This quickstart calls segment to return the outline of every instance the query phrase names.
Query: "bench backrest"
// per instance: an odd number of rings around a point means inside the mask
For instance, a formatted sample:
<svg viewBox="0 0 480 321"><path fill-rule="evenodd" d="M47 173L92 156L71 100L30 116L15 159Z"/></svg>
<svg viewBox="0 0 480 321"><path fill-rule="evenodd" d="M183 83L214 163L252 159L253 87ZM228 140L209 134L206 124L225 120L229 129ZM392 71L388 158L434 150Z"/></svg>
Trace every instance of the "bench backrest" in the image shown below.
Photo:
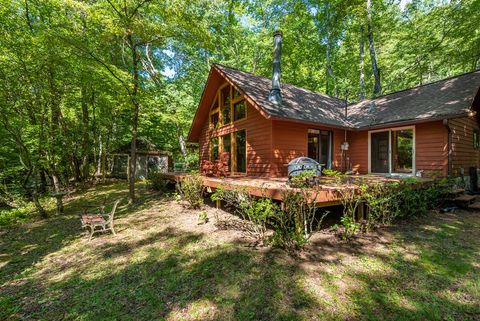
<svg viewBox="0 0 480 321"><path fill-rule="evenodd" d="M109 215L108 216L108 223L112 222L117 208L119 203L120 203L121 199L118 199L114 204L112 209Z"/></svg>

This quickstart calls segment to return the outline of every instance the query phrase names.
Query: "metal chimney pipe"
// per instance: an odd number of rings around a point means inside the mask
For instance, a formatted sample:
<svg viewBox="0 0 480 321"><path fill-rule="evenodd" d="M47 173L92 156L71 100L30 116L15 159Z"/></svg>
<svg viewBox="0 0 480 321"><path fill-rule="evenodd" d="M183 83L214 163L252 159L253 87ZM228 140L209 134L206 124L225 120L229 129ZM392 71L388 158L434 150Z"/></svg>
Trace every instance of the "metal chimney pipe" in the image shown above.
<svg viewBox="0 0 480 321"><path fill-rule="evenodd" d="M282 35L282 31L275 31L273 35L274 37L274 55L273 64L272 87L268 96L269 101L275 104L281 104L282 100L280 84L281 68L281 55Z"/></svg>

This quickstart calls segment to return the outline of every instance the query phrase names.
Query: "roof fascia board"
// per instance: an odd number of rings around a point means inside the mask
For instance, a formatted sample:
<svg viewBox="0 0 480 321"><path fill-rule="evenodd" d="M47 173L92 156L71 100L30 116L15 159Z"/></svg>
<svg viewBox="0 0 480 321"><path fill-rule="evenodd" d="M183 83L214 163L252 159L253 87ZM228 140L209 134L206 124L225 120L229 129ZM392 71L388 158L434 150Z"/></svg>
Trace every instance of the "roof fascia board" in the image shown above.
<svg viewBox="0 0 480 321"><path fill-rule="evenodd" d="M208 75L207 80L205 83L202 93L199 103L197 106L195 114L193 120L192 118L192 123L190 127L189 132L187 136L187 141L190 142L196 142L192 140L191 139L192 129L194 128L195 120L196 120L201 106L204 99L205 94L207 86L212 75L213 68L210 68L209 74Z"/></svg>
<svg viewBox="0 0 480 321"><path fill-rule="evenodd" d="M352 128L353 131L362 131L367 130L387 128L407 125L424 123L446 119L452 119L457 118L468 117L468 112L462 112L462 113L440 116L433 117L422 119L416 119L418 120L413 119L409 120L392 122L384 123L370 126L356 127Z"/></svg>

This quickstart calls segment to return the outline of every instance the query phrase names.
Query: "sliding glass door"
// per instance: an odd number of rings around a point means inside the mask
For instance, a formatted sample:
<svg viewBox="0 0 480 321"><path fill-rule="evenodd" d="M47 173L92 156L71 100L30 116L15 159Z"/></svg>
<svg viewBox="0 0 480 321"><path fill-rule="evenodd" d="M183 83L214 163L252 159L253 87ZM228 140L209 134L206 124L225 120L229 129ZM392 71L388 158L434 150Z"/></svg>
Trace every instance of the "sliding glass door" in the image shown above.
<svg viewBox="0 0 480 321"><path fill-rule="evenodd" d="M408 129L389 130L370 133L370 171L374 173L411 174L414 172L414 132L413 128L406 128Z"/></svg>
<svg viewBox="0 0 480 321"><path fill-rule="evenodd" d="M371 171L375 173L389 173L389 132L387 131L385 132L377 132L371 134Z"/></svg>
<svg viewBox="0 0 480 321"><path fill-rule="evenodd" d="M411 129L404 130L392 131L392 172L397 173L412 173L413 167L413 130Z"/></svg>
<svg viewBox="0 0 480 321"><path fill-rule="evenodd" d="M332 135L330 131L321 130L313 129L308 129L308 157L314 159L320 163L324 167L331 168L332 150Z"/></svg>

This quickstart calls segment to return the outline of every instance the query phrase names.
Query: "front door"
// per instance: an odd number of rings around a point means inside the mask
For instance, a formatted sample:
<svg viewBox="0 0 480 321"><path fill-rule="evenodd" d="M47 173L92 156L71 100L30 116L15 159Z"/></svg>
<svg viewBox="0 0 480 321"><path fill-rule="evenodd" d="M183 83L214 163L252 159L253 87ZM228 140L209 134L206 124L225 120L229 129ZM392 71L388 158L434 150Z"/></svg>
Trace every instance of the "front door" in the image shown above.
<svg viewBox="0 0 480 321"><path fill-rule="evenodd" d="M389 131L382 132L371 133L371 172L376 173L389 173Z"/></svg>

